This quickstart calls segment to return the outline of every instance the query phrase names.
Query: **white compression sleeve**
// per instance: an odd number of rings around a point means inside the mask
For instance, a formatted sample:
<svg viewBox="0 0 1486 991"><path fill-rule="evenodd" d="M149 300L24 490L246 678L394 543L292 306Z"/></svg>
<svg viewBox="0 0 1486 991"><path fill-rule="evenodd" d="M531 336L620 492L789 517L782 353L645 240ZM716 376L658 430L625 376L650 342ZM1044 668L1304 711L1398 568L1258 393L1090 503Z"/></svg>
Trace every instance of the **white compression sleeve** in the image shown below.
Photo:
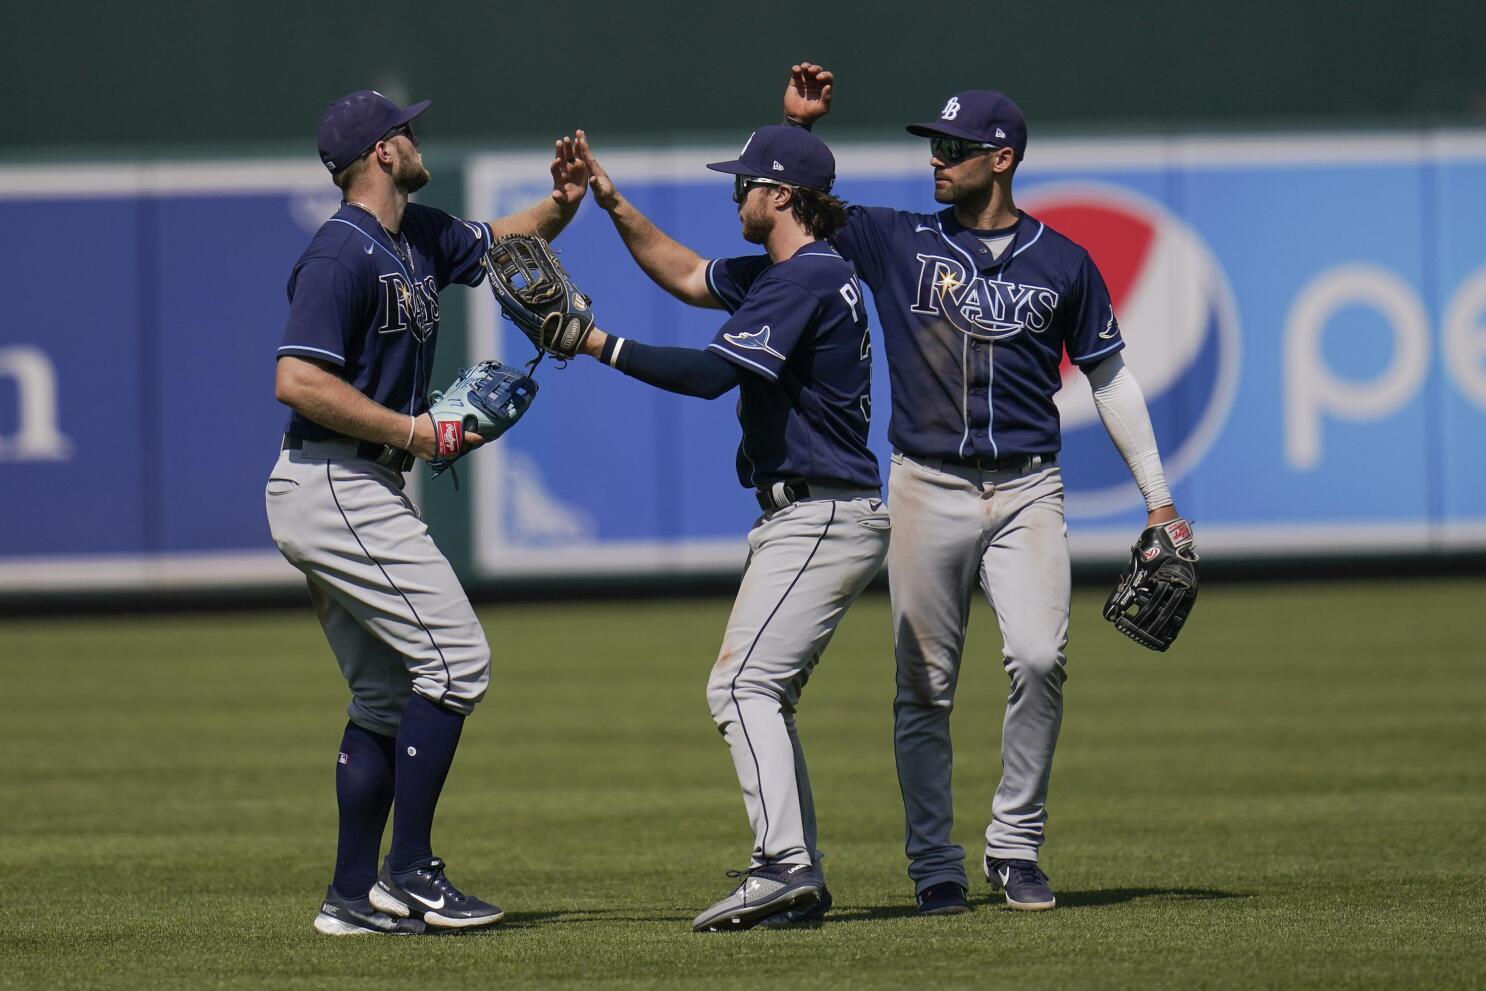
<svg viewBox="0 0 1486 991"><path fill-rule="evenodd" d="M1128 466L1145 500L1148 512L1172 504L1147 406L1140 385L1116 353L1088 371L1096 409L1113 442Z"/></svg>

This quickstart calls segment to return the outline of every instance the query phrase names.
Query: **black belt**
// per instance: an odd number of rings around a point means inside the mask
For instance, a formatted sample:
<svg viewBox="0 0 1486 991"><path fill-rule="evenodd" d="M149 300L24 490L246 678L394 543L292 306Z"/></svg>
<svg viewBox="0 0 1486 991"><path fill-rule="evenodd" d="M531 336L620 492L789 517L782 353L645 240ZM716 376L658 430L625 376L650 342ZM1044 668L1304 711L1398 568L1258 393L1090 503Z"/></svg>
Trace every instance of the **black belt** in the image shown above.
<svg viewBox="0 0 1486 991"><path fill-rule="evenodd" d="M321 441L311 440L307 442L312 446L320 444L344 446L347 455L354 453L355 457L365 459L400 472L408 471L416 462L416 457L409 452L389 446L366 441L358 441L353 438L341 437ZM303 450L307 441L304 438L285 434L282 439L281 450Z"/></svg>
<svg viewBox="0 0 1486 991"><path fill-rule="evenodd" d="M947 466L986 472L1021 470L1054 465L1057 459L1056 453L1044 453L1040 454L1019 454L993 458L988 457L917 459L937 461Z"/></svg>
<svg viewBox="0 0 1486 991"><path fill-rule="evenodd" d="M803 479L789 479L756 489L755 494L761 509L766 513L783 509L798 502L811 499L828 500L845 500L863 498L880 498L880 489L850 482L821 479L810 481Z"/></svg>

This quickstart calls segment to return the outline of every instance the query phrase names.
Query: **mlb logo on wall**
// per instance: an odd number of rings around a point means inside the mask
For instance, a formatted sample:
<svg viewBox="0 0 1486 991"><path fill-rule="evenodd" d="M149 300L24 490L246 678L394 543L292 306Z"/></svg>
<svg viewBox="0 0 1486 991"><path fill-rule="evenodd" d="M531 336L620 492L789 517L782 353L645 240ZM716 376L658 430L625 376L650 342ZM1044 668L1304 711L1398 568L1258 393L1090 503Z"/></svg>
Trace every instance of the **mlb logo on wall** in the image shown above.
<svg viewBox="0 0 1486 991"><path fill-rule="evenodd" d="M1125 338L1124 360L1145 392L1168 480L1173 487L1203 459L1227 419L1238 385L1241 344L1237 311L1226 275L1211 250L1193 228L1157 203L1125 189L1105 184L1057 184L1036 186L1017 200L1027 211L1086 248L1106 281L1119 327ZM1094 406L1090 388L1064 356L1063 387L1056 399L1062 424L1063 470L1070 516L1096 517L1137 508L1143 503L1126 465L1113 447Z"/></svg>

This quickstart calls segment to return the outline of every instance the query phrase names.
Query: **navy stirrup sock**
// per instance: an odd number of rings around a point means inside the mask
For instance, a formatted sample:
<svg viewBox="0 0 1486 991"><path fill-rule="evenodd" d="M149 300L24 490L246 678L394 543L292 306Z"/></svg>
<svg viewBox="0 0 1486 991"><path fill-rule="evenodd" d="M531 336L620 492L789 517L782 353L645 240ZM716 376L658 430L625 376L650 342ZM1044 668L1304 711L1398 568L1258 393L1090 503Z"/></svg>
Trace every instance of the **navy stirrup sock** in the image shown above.
<svg viewBox="0 0 1486 991"><path fill-rule="evenodd" d="M394 756L395 740L348 722L341 741L336 770L336 788L339 817L337 854L333 885L342 896L349 899L365 899L376 878L378 854L394 794L395 763Z"/></svg>
<svg viewBox="0 0 1486 991"><path fill-rule="evenodd" d="M438 706L415 692L407 704L396 740L396 784L392 840L387 863L394 874L401 874L426 865L433 859L431 847L431 827L437 802L452 762L462 729L465 716Z"/></svg>

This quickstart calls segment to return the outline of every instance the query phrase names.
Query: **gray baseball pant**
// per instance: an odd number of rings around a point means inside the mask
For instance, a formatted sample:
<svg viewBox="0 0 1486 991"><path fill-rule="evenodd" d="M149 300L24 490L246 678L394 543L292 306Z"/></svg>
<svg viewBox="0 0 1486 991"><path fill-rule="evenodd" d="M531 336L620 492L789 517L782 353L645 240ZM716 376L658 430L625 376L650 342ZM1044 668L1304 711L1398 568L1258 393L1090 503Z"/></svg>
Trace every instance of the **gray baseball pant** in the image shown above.
<svg viewBox="0 0 1486 991"><path fill-rule="evenodd" d="M1054 752L1061 724L1071 582L1061 474L1056 466L986 472L893 454L889 494L894 536L888 561L897 666L894 743L906 817L906 851L917 892L946 880L967 885L963 848L950 841L953 823L950 720L972 598L977 583L994 609L1003 639L1003 663L1011 682L1002 733L1002 776L994 797L984 852L995 858L1037 860L1046 822L1046 800Z"/></svg>
<svg viewBox="0 0 1486 991"><path fill-rule="evenodd" d="M853 489L834 492L812 485L812 498L764 515L749 533L750 555L719 654L710 677L706 696L715 722L730 748L754 837L751 866L780 863L819 864L815 807L795 719L799 695L845 613L881 567L887 553L891 526L878 492Z"/></svg>
<svg viewBox="0 0 1486 991"><path fill-rule="evenodd" d="M353 442L305 442L303 450L282 451L267 485L265 498L272 537L286 559L305 574L315 611L353 696L347 714L358 726L386 736L395 736L410 692L416 691L434 703L463 714L470 713L489 687L490 653L484 632L451 566L436 546L412 501L402 492L402 474L355 455Z"/></svg>

